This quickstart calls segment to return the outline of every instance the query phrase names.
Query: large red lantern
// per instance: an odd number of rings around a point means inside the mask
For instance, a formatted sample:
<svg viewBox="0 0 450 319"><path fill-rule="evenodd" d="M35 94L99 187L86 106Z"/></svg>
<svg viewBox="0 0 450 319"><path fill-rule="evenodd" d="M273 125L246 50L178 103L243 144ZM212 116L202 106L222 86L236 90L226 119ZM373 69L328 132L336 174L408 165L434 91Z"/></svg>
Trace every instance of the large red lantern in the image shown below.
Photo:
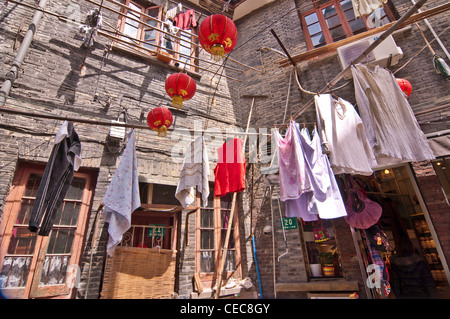
<svg viewBox="0 0 450 319"><path fill-rule="evenodd" d="M198 39L201 45L207 52L211 53L215 60L220 60L226 54L232 51L236 44L237 38L237 30L235 25L231 19L221 14L215 14L206 18L200 25L198 32Z"/></svg>
<svg viewBox="0 0 450 319"><path fill-rule="evenodd" d="M183 101L189 100L194 96L196 89L196 84L194 80L188 75L184 73L176 73L169 76L166 80L165 85L165 89L167 93L172 99L172 106L176 107L177 109L181 109Z"/></svg>
<svg viewBox="0 0 450 319"><path fill-rule="evenodd" d="M150 128L158 132L158 136L164 137L167 133L167 128L171 126L173 122L173 118L172 114L168 108L162 107L156 107L149 112L147 116L147 122Z"/></svg>
<svg viewBox="0 0 450 319"><path fill-rule="evenodd" d="M400 78L396 78L397 82L401 89L406 95L408 98L412 92L412 86L410 82L404 79Z"/></svg>

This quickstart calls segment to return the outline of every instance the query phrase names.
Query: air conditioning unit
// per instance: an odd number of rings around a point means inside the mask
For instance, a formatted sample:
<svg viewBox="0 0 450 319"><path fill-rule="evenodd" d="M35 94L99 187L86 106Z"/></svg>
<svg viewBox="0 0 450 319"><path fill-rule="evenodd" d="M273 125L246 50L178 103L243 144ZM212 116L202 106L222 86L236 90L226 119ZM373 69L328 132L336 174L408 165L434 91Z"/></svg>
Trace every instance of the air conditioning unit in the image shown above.
<svg viewBox="0 0 450 319"><path fill-rule="evenodd" d="M367 55L360 63L365 63L379 65L382 67L386 67L396 65L403 56L403 52L400 47L397 46L391 34ZM354 60L362 53L378 38L380 34L377 34L358 41L339 47L337 51L342 70L343 69L350 65L353 60ZM350 70L343 78L348 79L352 77Z"/></svg>

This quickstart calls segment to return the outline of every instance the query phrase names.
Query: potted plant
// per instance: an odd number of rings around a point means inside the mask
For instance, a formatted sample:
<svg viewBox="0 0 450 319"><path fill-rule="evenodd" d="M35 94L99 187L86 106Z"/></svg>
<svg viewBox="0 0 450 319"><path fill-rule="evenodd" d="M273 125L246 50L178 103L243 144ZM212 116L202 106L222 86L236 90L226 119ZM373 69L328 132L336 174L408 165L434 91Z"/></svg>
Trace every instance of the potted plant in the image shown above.
<svg viewBox="0 0 450 319"><path fill-rule="evenodd" d="M335 272L334 265L334 260L335 258L333 253L331 252L323 252L325 253L320 253L319 256L322 266L322 269L325 276L334 276Z"/></svg>
<svg viewBox="0 0 450 319"><path fill-rule="evenodd" d="M322 275L322 267L320 263L319 264L318 255L319 253L317 249L316 248L312 248L310 252L311 252L310 257L311 257L310 266L311 273L312 277L321 277Z"/></svg>

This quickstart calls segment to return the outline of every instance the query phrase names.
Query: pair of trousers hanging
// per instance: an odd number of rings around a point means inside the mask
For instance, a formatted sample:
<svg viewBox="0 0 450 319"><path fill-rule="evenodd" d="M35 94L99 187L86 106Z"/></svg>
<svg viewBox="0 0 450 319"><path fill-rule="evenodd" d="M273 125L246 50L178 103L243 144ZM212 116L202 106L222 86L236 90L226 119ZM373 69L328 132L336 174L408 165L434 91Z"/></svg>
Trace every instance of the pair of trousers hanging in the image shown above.
<svg viewBox="0 0 450 319"><path fill-rule="evenodd" d="M73 179L74 171L78 169L81 163L80 155L81 149L81 144L73 126L73 123L65 121L56 136L51 154L40 183L32 210L29 226L29 231L34 232L39 231L38 235L44 236L48 236L53 226L56 214L60 207Z"/></svg>

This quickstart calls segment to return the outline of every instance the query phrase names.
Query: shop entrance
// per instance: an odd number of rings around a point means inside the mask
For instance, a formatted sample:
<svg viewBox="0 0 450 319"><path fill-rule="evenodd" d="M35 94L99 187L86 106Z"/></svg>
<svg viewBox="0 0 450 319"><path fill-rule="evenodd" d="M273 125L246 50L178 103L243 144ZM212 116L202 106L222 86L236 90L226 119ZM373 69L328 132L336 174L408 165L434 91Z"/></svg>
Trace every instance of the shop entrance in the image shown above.
<svg viewBox="0 0 450 319"><path fill-rule="evenodd" d="M414 184L413 176L408 166L400 166L377 171L371 176L353 176L353 179L366 194L368 198L378 203L383 209L379 222L368 230L355 229L354 235L361 251L363 267L367 270L369 279L366 283L373 298L398 298L407 297L412 298L416 295L421 298L426 298L427 294L432 298L450 298L449 282L446 273L448 269L432 224L425 207L420 201L418 191ZM419 285L426 285L423 295ZM380 272L375 272L375 265L377 265ZM384 234L388 238L384 244ZM378 246L372 240L378 240Z"/></svg>

